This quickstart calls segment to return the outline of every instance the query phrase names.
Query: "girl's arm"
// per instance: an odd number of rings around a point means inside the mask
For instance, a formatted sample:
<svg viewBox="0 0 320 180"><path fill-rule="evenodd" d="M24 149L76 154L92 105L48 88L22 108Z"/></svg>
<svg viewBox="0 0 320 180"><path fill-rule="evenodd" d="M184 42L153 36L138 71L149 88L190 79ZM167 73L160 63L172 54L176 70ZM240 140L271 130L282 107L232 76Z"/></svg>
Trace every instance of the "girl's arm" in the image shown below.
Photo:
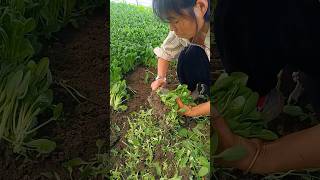
<svg viewBox="0 0 320 180"><path fill-rule="evenodd" d="M193 117L202 116L206 116L210 115L210 101L203 103L193 107L192 106L188 106L183 104L180 98L179 98L175 101L177 101L179 107L184 109L186 110L183 114L183 115Z"/></svg>
<svg viewBox="0 0 320 180"><path fill-rule="evenodd" d="M213 125L219 137L219 143L218 148L220 152L235 145L241 145L245 147L248 153L243 159L236 161L224 161L220 159L214 160L221 165L232 167L258 174L273 173L285 172L289 170L300 170L310 168L320 168L320 155L319 157L320 147L319 139L320 135L320 125L316 126L284 136L274 141L268 142L263 142L257 139L247 139L232 133L224 119L222 117L212 114L213 120ZM260 152L256 159L254 157L258 151ZM249 168L251 163L253 163L250 170ZM260 149L260 151L256 150Z"/></svg>
<svg viewBox="0 0 320 180"><path fill-rule="evenodd" d="M166 83L166 77L169 65L169 61L162 58L158 58L158 69L157 71L158 79L152 82L151 85L152 90L155 90L162 86Z"/></svg>
<svg viewBox="0 0 320 180"><path fill-rule="evenodd" d="M166 77L169 65L169 61L161 58L158 58L158 70L157 72L159 77L162 78L162 77L164 78Z"/></svg>
<svg viewBox="0 0 320 180"><path fill-rule="evenodd" d="M170 31L168 35L160 47L157 47L153 50L155 54L158 58L158 72L159 79L155 80L151 85L152 90L156 90L158 88L162 86L166 83L165 78L167 74L169 63L171 61L178 58L179 57L179 53L183 50L184 47L181 42L183 40L177 36L174 32L175 31Z"/></svg>
<svg viewBox="0 0 320 180"><path fill-rule="evenodd" d="M283 137L273 142L265 143L262 149L261 153L253 167L251 172L257 173L261 173L284 172L293 169L299 170L309 168L320 168L320 154L319 156L320 148L319 138L320 136L320 125L317 126L293 133Z"/></svg>

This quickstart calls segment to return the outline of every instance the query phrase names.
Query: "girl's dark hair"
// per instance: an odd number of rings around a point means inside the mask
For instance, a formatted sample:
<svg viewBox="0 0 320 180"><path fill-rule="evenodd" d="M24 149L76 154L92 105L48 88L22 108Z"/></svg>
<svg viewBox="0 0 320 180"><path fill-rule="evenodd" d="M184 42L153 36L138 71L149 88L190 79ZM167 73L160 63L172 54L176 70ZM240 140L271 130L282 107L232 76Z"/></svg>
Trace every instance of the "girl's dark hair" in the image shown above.
<svg viewBox="0 0 320 180"><path fill-rule="evenodd" d="M187 10L188 14L194 19L196 19L195 12L194 14L193 8L196 3L196 0L153 0L152 3L153 10L154 14L162 20L162 21L167 22L169 21L169 13L175 13L179 15L183 15L182 10ZM207 22L211 21L210 20L210 0L208 0L208 6L206 14L205 12L204 20ZM189 50L191 46L189 46L186 52L186 54ZM198 25L196 21L196 29L198 29ZM194 38L192 38L192 43L194 42Z"/></svg>
<svg viewBox="0 0 320 180"><path fill-rule="evenodd" d="M162 21L167 22L168 22L168 14L173 12L179 15L183 15L182 12L183 9L187 10L187 11L191 17L195 18L195 15L192 9L196 2L196 0L153 0L152 5L154 14L162 20ZM210 0L208 0L208 8L204 18L207 23L210 19Z"/></svg>

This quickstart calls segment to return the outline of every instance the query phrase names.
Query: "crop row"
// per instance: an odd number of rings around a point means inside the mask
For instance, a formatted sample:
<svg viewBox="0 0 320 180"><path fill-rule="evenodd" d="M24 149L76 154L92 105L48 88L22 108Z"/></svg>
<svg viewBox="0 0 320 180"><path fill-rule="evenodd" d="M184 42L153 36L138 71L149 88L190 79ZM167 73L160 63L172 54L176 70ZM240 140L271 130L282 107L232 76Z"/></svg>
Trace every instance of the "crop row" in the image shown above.
<svg viewBox="0 0 320 180"><path fill-rule="evenodd" d="M153 52L153 48L160 45L168 33L168 29L166 25L158 21L152 13L151 9L146 7L130 5L121 3L111 3L110 8L110 38L111 42L110 47L110 59L111 57L110 68L111 81L110 84L110 104L114 110L125 110L126 106L122 103L128 99L128 95L126 91L126 81L124 80L124 76L138 65L155 66L157 62Z"/></svg>
<svg viewBox="0 0 320 180"><path fill-rule="evenodd" d="M38 129L59 117L62 111L62 104L53 105L53 93L50 87L53 80L49 66L49 59L38 57L44 42L50 38L63 27L70 23L76 27L78 26L79 18L89 12L95 7L103 4L102 0L91 1L77 0L2 0L0 3L0 105L0 141L5 141L14 152L27 156L29 152L49 153L56 147L55 142L45 139L34 139ZM45 111L48 115L45 116L46 120L37 117Z"/></svg>

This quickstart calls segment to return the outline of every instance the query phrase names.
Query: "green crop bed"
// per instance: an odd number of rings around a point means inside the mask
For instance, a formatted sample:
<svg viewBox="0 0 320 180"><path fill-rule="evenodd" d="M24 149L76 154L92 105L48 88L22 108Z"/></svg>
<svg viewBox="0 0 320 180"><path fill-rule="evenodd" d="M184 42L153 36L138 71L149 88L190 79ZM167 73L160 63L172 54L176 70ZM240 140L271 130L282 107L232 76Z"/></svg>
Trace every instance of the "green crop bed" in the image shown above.
<svg viewBox="0 0 320 180"><path fill-rule="evenodd" d="M110 56L111 60L110 65L110 104L114 110L126 110L124 103L128 98L128 95L126 91L126 81L124 80L124 76L138 65L142 64L148 66L156 66L157 61L153 52L153 48L159 46L166 36L168 32L168 29L166 25L158 21L153 14L151 8L111 2L110 7L110 38L111 42L110 47Z"/></svg>

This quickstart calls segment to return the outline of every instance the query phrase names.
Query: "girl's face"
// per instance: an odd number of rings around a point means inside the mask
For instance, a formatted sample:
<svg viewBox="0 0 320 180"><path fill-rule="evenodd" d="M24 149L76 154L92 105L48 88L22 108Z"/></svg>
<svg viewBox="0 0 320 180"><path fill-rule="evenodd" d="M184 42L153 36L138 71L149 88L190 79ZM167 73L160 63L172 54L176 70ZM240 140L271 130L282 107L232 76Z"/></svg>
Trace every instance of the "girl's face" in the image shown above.
<svg viewBox="0 0 320 180"><path fill-rule="evenodd" d="M205 22L204 17L205 14L207 10L207 3L203 3L208 1L204 0L198 0L196 4L193 8L193 9L195 16L194 18L188 11L184 10L181 12L184 14L180 15L175 13L169 13L169 19L168 17L170 30L175 32L176 35L181 38L191 39L191 38L195 37L196 33L202 28ZM198 24L198 30L197 28L196 30L197 26Z"/></svg>
<svg viewBox="0 0 320 180"><path fill-rule="evenodd" d="M169 19L169 24L170 30L175 32L175 33L178 37L183 38L189 39L195 36L196 32L196 20L192 17L188 15L182 15L172 14ZM201 27L201 24L197 23L199 24L197 25Z"/></svg>

